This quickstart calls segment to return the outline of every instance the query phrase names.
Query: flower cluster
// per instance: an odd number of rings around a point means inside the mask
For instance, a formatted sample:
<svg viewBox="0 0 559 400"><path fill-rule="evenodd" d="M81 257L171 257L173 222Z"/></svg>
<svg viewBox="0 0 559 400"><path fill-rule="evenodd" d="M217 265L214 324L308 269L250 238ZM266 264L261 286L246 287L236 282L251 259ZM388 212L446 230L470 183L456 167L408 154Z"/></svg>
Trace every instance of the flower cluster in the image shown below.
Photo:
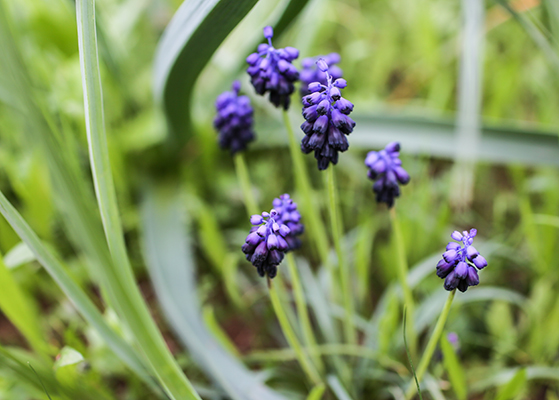
<svg viewBox="0 0 559 400"><path fill-rule="evenodd" d="M282 106L286 111L290 103L290 96L294 90L294 82L298 80L299 74L297 69L290 63L298 57L299 51L292 47L288 47L281 49L275 49L272 45L273 30L271 26L264 27L264 36L268 40L268 44L264 43L258 46L257 52L250 54L246 60L249 65L247 71L251 78L251 82L258 94L263 95L268 91L270 101L277 107Z"/></svg>
<svg viewBox="0 0 559 400"><path fill-rule="evenodd" d="M400 144L397 142L391 142L382 150L378 152L374 151L369 152L365 160L365 165L369 168L368 177L374 181L373 190L376 194L376 201L386 203L389 208L393 206L395 198L400 195L400 191L399 184L407 184L411 178L401 165L401 161L399 158Z"/></svg>
<svg viewBox="0 0 559 400"><path fill-rule="evenodd" d="M253 140L255 136L252 129L253 121L253 110L250 103L250 99L246 96L239 96L240 85L240 81L235 81L232 86L233 91L227 91L218 96L215 104L217 112L214 122L214 127L219 131L219 146L223 149L230 149L232 154L245 149L248 143Z"/></svg>
<svg viewBox="0 0 559 400"><path fill-rule="evenodd" d="M469 286L473 286L478 285L479 281L478 271L486 267L487 263L486 259L472 246L473 240L477 233L477 229L471 229L469 232L465 231L461 233L455 230L451 235L451 238L462 243L449 242L441 260L437 263L437 275L441 278L445 278L444 286L446 290L450 291L457 288L464 293Z"/></svg>
<svg viewBox="0 0 559 400"><path fill-rule="evenodd" d="M297 208L297 204L290 198L289 194L284 194L273 200L273 207L278 212L279 220L276 222L284 224L290 229L290 233L284 237L288 245L287 251L294 250L301 246L301 240L296 236L300 236L304 231L304 225L300 222L301 216Z"/></svg>
<svg viewBox="0 0 559 400"><path fill-rule="evenodd" d="M277 273L277 267L283 259L285 252L290 248L285 239L290 233L290 229L284 224L280 222L279 215L275 209L271 209L270 213L264 212L260 215L252 215L250 220L252 225L254 225L246 239L246 243L242 246L242 250L246 257L257 269L258 274L263 277L267 274L269 278L274 278Z"/></svg>
<svg viewBox="0 0 559 400"><path fill-rule="evenodd" d="M344 79L339 78L334 81L329 73L329 67L323 58L316 62L318 69L326 74L327 80L326 86L318 82L309 83L308 88L311 94L303 97L303 115L306 121L300 126L305 134L301 144L302 151L306 154L314 150L314 155L318 162L318 170L325 170L330 163L337 164L339 151L343 152L347 150L349 146L346 136L352 132L355 125L354 121L348 116L353 110L353 104L341 96L340 90L348 85Z"/></svg>
<svg viewBox="0 0 559 400"><path fill-rule="evenodd" d="M329 73L334 81L339 78L342 78L343 74L342 69L335 65L340 62L341 58L338 53L331 53L326 56L310 57L302 60L302 69L300 73L300 78L301 84L300 89L300 93L302 97L311 93L308 89L308 85L314 82L320 82L323 86L328 84L326 73L317 68L316 63L321 57L329 65Z"/></svg>

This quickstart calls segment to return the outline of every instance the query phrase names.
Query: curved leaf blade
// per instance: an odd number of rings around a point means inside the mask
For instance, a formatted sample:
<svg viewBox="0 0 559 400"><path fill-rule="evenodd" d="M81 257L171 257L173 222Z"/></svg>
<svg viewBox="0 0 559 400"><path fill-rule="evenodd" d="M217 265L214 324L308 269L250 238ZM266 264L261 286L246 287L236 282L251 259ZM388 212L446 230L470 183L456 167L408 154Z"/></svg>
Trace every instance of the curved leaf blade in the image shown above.
<svg viewBox="0 0 559 400"><path fill-rule="evenodd" d="M183 202L177 190L162 186L149 188L145 191L142 209L143 241L143 248L148 269L164 313L181 340L187 347L193 357L207 374L225 390L229 396L235 400L286 400L283 396L265 386L215 339L204 323L197 295L194 264L187 234L184 228L182 219L184 215Z"/></svg>
<svg viewBox="0 0 559 400"><path fill-rule="evenodd" d="M190 109L191 95L196 79L217 48L237 24L250 10L258 0L193 0L184 2L175 14L164 33L156 51L154 70L154 94L156 99L163 107L169 123L170 137L171 144L179 146L185 142L190 126Z"/></svg>

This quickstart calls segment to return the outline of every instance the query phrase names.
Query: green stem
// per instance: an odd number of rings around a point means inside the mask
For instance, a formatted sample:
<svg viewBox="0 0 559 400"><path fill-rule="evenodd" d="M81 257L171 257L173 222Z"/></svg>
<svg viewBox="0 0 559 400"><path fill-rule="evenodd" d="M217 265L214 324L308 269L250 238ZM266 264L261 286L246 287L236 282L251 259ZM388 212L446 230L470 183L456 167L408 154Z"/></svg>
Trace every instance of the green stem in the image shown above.
<svg viewBox="0 0 559 400"><path fill-rule="evenodd" d="M456 289L450 292L442 311L439 317L434 330L430 338L416 371L416 377L418 382L420 382L430 362L437 344L441 336L455 295ZM412 380L406 393L406 400L411 400L416 392L416 386Z"/></svg>
<svg viewBox="0 0 559 400"><path fill-rule="evenodd" d="M395 248L395 252L397 257L397 269L398 277L403 293L404 305L407 310L406 315L407 321L407 337L410 353L414 359L417 355L417 343L414 325L414 314L415 306L412 292L407 281L408 269L405 247L402 233L398 218L394 207L392 207L389 212L392 225L393 235Z"/></svg>
<svg viewBox="0 0 559 400"><path fill-rule="evenodd" d="M314 354L313 361L320 372L324 371L324 365L320 356L320 355L315 354L314 350L317 346L317 342L313 332L304 295L302 286L301 284L294 257L292 253L288 253L286 257L287 259L288 267L294 294L299 323L300 324L306 346L310 349L310 353Z"/></svg>
<svg viewBox="0 0 559 400"><path fill-rule="evenodd" d="M351 287L350 272L348 267L345 263L343 251L341 225L341 219L337 205L337 194L333 164L328 168L327 175L327 182L329 197L329 210L332 234L338 260L338 264L339 276L345 314L344 330L347 341L352 344L356 343L356 334L353 322L354 307Z"/></svg>
<svg viewBox="0 0 559 400"><path fill-rule="evenodd" d="M290 346L294 351L301 366L308 377L315 385L322 383L320 376L316 369L310 360L307 353L303 349L289 321L286 313L279 298L276 286L270 280L269 285L269 289L270 297L274 311L278 319L281 328Z"/></svg>
<svg viewBox="0 0 559 400"><path fill-rule="evenodd" d="M244 153L240 152L237 152L234 157L234 159L237 177L242 190L246 209L249 216L256 214L259 214L257 204L251 187L250 180L244 157Z"/></svg>
<svg viewBox="0 0 559 400"><path fill-rule="evenodd" d="M301 207L308 222L309 230L310 230L322 263L328 267L331 267L328 258L329 250L325 227L319 214L319 209L313 201L312 188L308 174L304 163L303 154L296 140L289 118L288 112L283 110L283 119L288 134L289 144L293 165L293 172L298 191L302 193L302 198Z"/></svg>

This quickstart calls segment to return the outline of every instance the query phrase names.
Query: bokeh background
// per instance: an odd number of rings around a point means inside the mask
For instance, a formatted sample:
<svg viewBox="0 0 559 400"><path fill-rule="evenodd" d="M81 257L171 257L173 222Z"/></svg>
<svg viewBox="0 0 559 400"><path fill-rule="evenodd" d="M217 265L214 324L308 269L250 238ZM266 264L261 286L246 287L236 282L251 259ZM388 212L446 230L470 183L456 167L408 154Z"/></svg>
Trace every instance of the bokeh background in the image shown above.
<svg viewBox="0 0 559 400"><path fill-rule="evenodd" d="M386 207L375 204L363 161L367 151L381 149L391 140L401 141L403 162L412 178L397 202L417 304L416 329L424 344L446 297L440 279L435 276L435 265L453 229L478 228L478 247L489 261L479 286L457 296L446 329L458 335L459 382L467 393L453 385L439 352L432 363L425 398L559 400L559 298L556 248L559 244L559 6L556 0L475 1L407 0L310 0L274 42L276 47L297 46L302 58L338 51L347 85L343 96L355 104L356 131L349 137L350 147L336 166L347 251L350 256L361 343L357 346L335 345L324 332L338 323L342 309L328 297L329 278L312 246L304 246L297 255L315 327L326 354L333 353L352 363L352 377L338 377L351 399L402 398L401 390L412 377L402 340L402 311L395 293L396 259ZM255 94L244 71L244 59L261 40L263 26L277 23L288 1L260 0L218 48L198 77L192 77L185 62L185 79L194 79L192 92L173 92L188 107L179 111L190 117L171 158L165 155L169 132L164 113L154 98L156 48L164 30L182 2L170 0L96 0L97 31L108 147L126 243L139 287L172 353L201 395L209 399L231 398L219 380L237 367L210 365L214 350L184 338L210 335L222 352L259 373L253 375L290 399L304 399L310 388L282 334L269 303L266 286L239 251L249 226L231 155L219 149L212 125L215 98L238 78L255 106L257 139L246 153L254 194L263 209L270 209L272 199L288 191L297 201L287 140L279 111ZM104 299L93 267L64 220L67 209L63 193L58 193L49 160L29 132L38 129L21 98L33 97L61 134L64 148L88 188L93 188L89 164L74 1L62 0L22 0L3 3L3 21L31 78L25 87L14 85L6 71L9 44L4 33L0 65L0 188L49 249L61 258L68 273L104 313L106 321L128 341L133 336ZM0 399L37 399L46 397L34 374L20 367L29 359L52 390L58 387L79 388L80 398L151 399L156 395L110 351L102 337L87 324L3 217L0 221L0 250L4 256L0 276ZM179 323L161 309L147 265L146 237L186 248L191 264L177 259L170 276L186 279L181 304L189 304ZM163 221L174 217L145 211L146 188L153 180L180 186L180 202L166 206L188 220L188 237L177 236ZM316 193L316 205L327 218L323 182L311 155L305 158ZM26 335L12 319L19 306L31 311ZM303 122L296 94L289 114L294 127ZM55 365L54 355L74 350L67 365ZM323 398L346 400L332 385ZM29 341L28 335L43 343L44 355ZM285 274L286 293L289 297L290 277Z"/></svg>

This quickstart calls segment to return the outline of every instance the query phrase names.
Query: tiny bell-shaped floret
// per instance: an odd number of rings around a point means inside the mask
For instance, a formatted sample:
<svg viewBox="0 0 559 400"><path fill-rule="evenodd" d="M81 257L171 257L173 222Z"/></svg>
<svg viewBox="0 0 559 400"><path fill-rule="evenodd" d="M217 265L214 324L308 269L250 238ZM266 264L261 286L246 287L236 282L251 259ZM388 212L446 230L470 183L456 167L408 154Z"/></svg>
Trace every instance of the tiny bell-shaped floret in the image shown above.
<svg viewBox="0 0 559 400"><path fill-rule="evenodd" d="M253 140L255 136L253 130L253 110L250 103L250 99L246 96L239 96L240 86L240 81L235 81L232 86L233 91L227 91L221 94L217 99L215 103L217 114L214 120L214 126L218 131L218 140L219 146L223 149L229 149L232 154L244 150L249 142Z"/></svg>
<svg viewBox="0 0 559 400"><path fill-rule="evenodd" d="M487 262L472 245L473 240L477 233L477 229L472 229L468 231L461 232L455 231L449 236L460 243L449 242L441 260L437 263L437 275L441 278L445 279L444 285L445 289L450 291L456 289L465 292L469 286L475 286L479 284L479 278L478 271L487 266Z"/></svg>
<svg viewBox="0 0 559 400"><path fill-rule="evenodd" d="M291 233L290 228L282 222L279 213L273 208L270 212L264 212L260 215L252 215L250 220L253 227L248 235L242 248L247 260L251 262L257 269L258 274L263 277L267 275L270 278L274 278L277 273L277 267L283 259L285 252L289 249L289 245L286 239Z"/></svg>
<svg viewBox="0 0 559 400"><path fill-rule="evenodd" d="M399 197L400 193L399 184L405 185L409 182L410 178L409 174L404 169L401 165L401 161L399 157L400 144L397 142L391 142L382 150L378 152L372 151L367 154L365 161L365 165L369 168L368 177L374 181L373 190L376 194L376 201L386 203L389 208L393 206L396 197ZM452 257L453 253L449 253L446 257Z"/></svg>
<svg viewBox="0 0 559 400"><path fill-rule="evenodd" d="M306 121L300 127L306 135L301 142L301 148L305 155L313 151L318 164L318 170L324 170L331 164L338 164L338 152L344 152L350 147L346 136L352 132L355 126L355 122L348 115L353 108L352 104L341 96L340 87L345 85L345 79L338 86L334 85L333 78L329 71L329 66L325 59L320 59L316 62L318 71L324 73L326 77L326 85L319 82L313 82L308 85L310 93L302 98L303 107L302 114Z"/></svg>
<svg viewBox="0 0 559 400"><path fill-rule="evenodd" d="M292 65L292 61L298 58L299 54L298 50L292 47L288 47L281 49L274 48L272 44L273 30L271 26L268 26L263 29L265 38L268 40L268 45L264 43L258 46L257 52L250 54L245 60L249 65L247 72L251 78L251 82L258 94L262 95L269 93L269 101L277 107L282 106L286 111L289 107L290 101L290 96L294 90L294 82L299 79L299 71Z"/></svg>
<svg viewBox="0 0 559 400"><path fill-rule="evenodd" d="M302 97L316 90L312 90L309 85L317 83L325 86L328 84L326 72L317 67L317 61L323 59L328 66L328 72L334 82L334 85L340 88L346 87L345 86L341 87L335 83L343 76L342 70L337 65L341 59L339 53L331 53L325 56L321 56L310 58L306 58L302 60L302 69L300 73L301 86L300 91ZM342 79L341 81L346 81Z"/></svg>

